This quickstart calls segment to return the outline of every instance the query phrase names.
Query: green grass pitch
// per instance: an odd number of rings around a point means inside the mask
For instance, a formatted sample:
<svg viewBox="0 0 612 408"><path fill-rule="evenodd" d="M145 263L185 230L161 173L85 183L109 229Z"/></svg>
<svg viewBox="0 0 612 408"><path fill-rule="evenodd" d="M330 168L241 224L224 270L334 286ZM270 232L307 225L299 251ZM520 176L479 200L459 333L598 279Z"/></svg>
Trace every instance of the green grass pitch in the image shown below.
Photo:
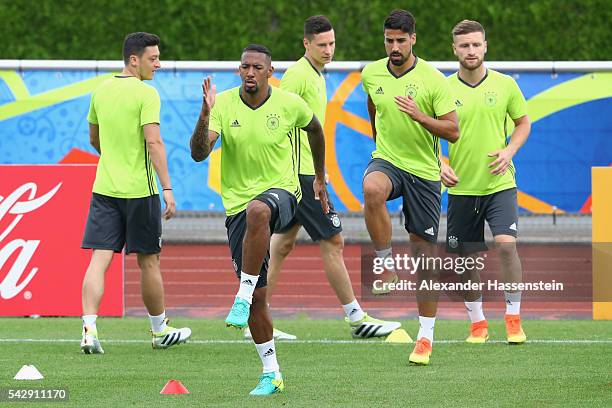
<svg viewBox="0 0 612 408"><path fill-rule="evenodd" d="M265 407L396 407L419 406L462 407L471 406L514 407L612 407L612 322L594 321L554 321L526 320L523 325L528 337L528 344L512 346L503 343L505 333L502 321L490 321L491 342L484 345L470 345L463 342L468 326L468 322L439 320L436 324L436 337L430 367L409 366L407 360L413 345L385 343L381 340L353 341L341 320L276 320L277 327L298 335L300 342L277 342L277 351L286 386L285 392L271 397L251 397L247 394L256 384L261 371L261 364L252 343L244 341L240 332L225 328L221 320L175 319L173 326L190 326L193 330L192 343L154 352L149 343L147 318L99 319L98 328L106 355L85 355L80 352L80 318L2 318L0 322L0 387L68 388L70 395L69 403L37 403L33 406L126 407L132 406ZM12 378L23 364L34 364L46 378L38 381L17 381ZM168 379L180 379L192 394L186 395L160 395L159 391ZM414 338L418 325L416 320L402 322L404 327ZM0 402L0 406L22 406L17 403Z"/></svg>

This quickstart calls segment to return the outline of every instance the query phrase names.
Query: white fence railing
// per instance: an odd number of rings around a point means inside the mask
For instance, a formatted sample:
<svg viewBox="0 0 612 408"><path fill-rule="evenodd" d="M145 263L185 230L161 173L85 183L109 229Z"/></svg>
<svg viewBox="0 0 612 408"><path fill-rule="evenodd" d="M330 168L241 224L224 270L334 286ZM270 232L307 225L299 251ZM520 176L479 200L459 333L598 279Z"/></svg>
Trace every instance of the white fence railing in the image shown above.
<svg viewBox="0 0 612 408"><path fill-rule="evenodd" d="M612 61L487 61L486 66L492 69L503 71L538 72L581 72L612 71ZM0 60L0 70L82 70L115 71L123 68L123 61L71 60ZM189 71L235 71L239 65L239 61L162 61L162 69L166 70ZM326 66L327 71L360 71L369 61L335 61ZM458 68L458 61L430 61L435 67L443 71L452 71ZM276 69L284 71L295 61L276 61L272 63Z"/></svg>

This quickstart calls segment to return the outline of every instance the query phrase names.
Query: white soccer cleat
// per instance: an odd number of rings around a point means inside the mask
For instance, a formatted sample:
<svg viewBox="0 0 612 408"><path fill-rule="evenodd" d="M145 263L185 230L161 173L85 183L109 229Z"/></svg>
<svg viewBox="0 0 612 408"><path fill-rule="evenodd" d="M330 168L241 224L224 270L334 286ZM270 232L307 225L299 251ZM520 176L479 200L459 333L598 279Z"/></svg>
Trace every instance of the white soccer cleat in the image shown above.
<svg viewBox="0 0 612 408"><path fill-rule="evenodd" d="M353 338L360 338L383 337L402 326L400 322L388 321L381 320L370 317L366 313L363 319L353 323L349 323L351 334ZM348 322L348 317L344 320Z"/></svg>
<svg viewBox="0 0 612 408"><path fill-rule="evenodd" d="M273 330L273 338L276 340L296 340L297 338L296 336L282 331L275 328ZM252 339L252 335L249 328L247 327L244 331L244 337L248 339Z"/></svg>
<svg viewBox="0 0 612 408"><path fill-rule="evenodd" d="M152 349L165 349L178 344L186 343L190 337L192 333L191 328L175 328L167 325L163 331L159 333L155 333L151 331L152 337ZM166 324L170 321L166 318L165 320Z"/></svg>
<svg viewBox="0 0 612 408"><path fill-rule="evenodd" d="M84 326L83 329L81 345L81 350L86 354L104 354L104 350L102 348L98 338L98 334L96 329L92 329L88 326Z"/></svg>

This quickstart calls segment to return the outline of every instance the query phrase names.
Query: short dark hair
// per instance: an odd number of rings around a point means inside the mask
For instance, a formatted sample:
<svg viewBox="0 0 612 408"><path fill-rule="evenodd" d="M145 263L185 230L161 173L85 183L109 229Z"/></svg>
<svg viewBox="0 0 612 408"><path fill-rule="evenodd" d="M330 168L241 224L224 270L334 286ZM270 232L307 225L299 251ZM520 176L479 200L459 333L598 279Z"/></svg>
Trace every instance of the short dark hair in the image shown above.
<svg viewBox="0 0 612 408"><path fill-rule="evenodd" d="M405 33L411 34L415 34L415 18L409 11L398 9L391 12L386 18L384 22L384 29L398 29Z"/></svg>
<svg viewBox="0 0 612 408"><path fill-rule="evenodd" d="M321 15L312 16L307 18L304 24L304 35L309 41L313 38L315 34L318 34L326 32L331 31L333 28L330 21L325 16Z"/></svg>
<svg viewBox="0 0 612 408"><path fill-rule="evenodd" d="M268 48L262 45L258 44L249 44L243 49L242 53L249 52L255 52L262 53L266 55L269 62L270 61L271 63L272 56L271 58L271 53Z"/></svg>
<svg viewBox="0 0 612 408"><path fill-rule="evenodd" d="M456 24L452 31L453 38L454 36L468 34L476 32L481 32L485 36L485 31L483 27L479 22L471 20L463 20Z"/></svg>
<svg viewBox="0 0 612 408"><path fill-rule="evenodd" d="M123 49L123 57L125 65L129 64L129 59L131 55L136 55L140 58L142 56L146 47L151 46L157 46L160 44L160 40L157 35L144 32L135 32L127 35L124 40Z"/></svg>

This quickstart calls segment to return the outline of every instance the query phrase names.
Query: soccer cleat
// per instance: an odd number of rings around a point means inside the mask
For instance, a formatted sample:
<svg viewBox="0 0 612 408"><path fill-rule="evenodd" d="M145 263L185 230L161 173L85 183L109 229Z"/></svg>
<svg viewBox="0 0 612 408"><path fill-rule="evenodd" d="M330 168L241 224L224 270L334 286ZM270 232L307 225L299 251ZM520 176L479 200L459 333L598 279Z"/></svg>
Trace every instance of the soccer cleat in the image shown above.
<svg viewBox="0 0 612 408"><path fill-rule="evenodd" d="M421 365L428 365L432 351L432 347L431 343L427 338L423 337L423 338L418 339L412 352L409 357L409 362L414 364Z"/></svg>
<svg viewBox="0 0 612 408"><path fill-rule="evenodd" d="M233 305L228 315L225 320L225 322L228 327L243 328L247 326L250 313L250 304L245 300L241 298L236 297Z"/></svg>
<svg viewBox="0 0 612 408"><path fill-rule="evenodd" d="M81 350L86 354L104 354L104 350L102 348L98 338L98 334L96 329L93 329L87 326L84 326L83 329L81 345Z"/></svg>
<svg viewBox="0 0 612 408"><path fill-rule="evenodd" d="M401 322L386 321L373 318L369 316L366 312L362 320L350 323L347 317L345 321L349 322L351 334L353 338L361 338L382 337L386 336L401 326Z"/></svg>
<svg viewBox="0 0 612 408"><path fill-rule="evenodd" d="M505 320L507 336L507 340L509 344L523 344L526 340L526 336L521 326L520 315L511 315L505 314Z"/></svg>
<svg viewBox="0 0 612 408"><path fill-rule="evenodd" d="M273 330L273 338L276 340L296 340L297 338L296 336L282 331L275 328ZM244 331L244 337L248 339L252 339L252 335L249 328L247 327Z"/></svg>
<svg viewBox="0 0 612 408"><path fill-rule="evenodd" d="M186 343L190 337L192 333L190 328L175 328L168 325L169 321L168 318L164 319L167 326L163 331L159 333L155 333L151 330L152 338L152 349L165 349L178 344Z"/></svg>
<svg viewBox="0 0 612 408"><path fill-rule="evenodd" d="M250 395L256 396L260 396L271 395L278 392L282 392L284 389L284 383L281 375L279 372L279 377L277 380L275 377L275 373L264 373L260 378L258 385L250 392Z"/></svg>
<svg viewBox="0 0 612 408"><path fill-rule="evenodd" d="M471 324L470 336L466 340L467 343L476 344L480 344L484 343L489 339L488 330L488 324L486 320L484 320Z"/></svg>
<svg viewBox="0 0 612 408"><path fill-rule="evenodd" d="M390 272L386 270L385 271L379 278L383 283L395 283L399 282L399 278L398 275L394 272ZM390 289L388 289L388 287L379 288L379 289L374 287L374 285L373 284L372 290L372 294L375 295L385 295L390 293Z"/></svg>

